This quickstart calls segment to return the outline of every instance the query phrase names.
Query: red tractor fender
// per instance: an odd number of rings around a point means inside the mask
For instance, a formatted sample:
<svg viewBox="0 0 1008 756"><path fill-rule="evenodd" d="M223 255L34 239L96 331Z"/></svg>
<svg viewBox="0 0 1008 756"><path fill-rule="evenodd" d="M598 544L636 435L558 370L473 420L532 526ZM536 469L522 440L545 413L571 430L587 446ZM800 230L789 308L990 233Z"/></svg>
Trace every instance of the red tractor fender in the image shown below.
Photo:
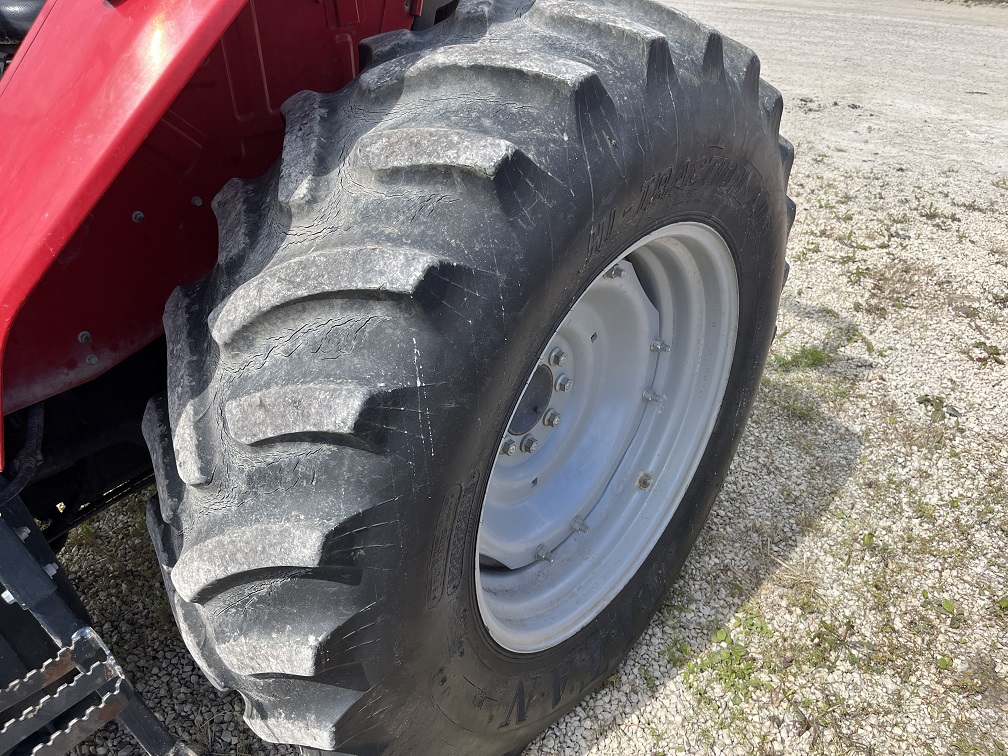
<svg viewBox="0 0 1008 756"><path fill-rule="evenodd" d="M299 89L336 90L358 71L357 44L363 37L409 26L422 7L419 0L110 0L91 2L48 0L0 83L0 328L0 416L93 379L159 336L161 313L169 291L200 276L214 263L217 229L208 203L229 177L260 175L278 156L283 132L280 104ZM0 471L3 466L3 440L0 426Z"/></svg>
<svg viewBox="0 0 1008 756"><path fill-rule="evenodd" d="M81 3L68 0L53 0L47 3L0 84L0 168L4 198L0 206L0 354L4 349L16 314L54 259L244 5L244 0L127 0L123 2ZM0 436L0 465L4 457Z"/></svg>

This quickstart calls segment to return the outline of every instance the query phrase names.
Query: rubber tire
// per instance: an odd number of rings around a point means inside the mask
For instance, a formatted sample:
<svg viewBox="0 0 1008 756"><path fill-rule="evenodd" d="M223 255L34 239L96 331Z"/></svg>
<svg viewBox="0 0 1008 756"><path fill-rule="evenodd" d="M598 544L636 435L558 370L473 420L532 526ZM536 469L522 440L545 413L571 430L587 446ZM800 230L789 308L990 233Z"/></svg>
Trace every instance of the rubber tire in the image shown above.
<svg viewBox="0 0 1008 756"><path fill-rule="evenodd" d="M243 693L249 727L268 740L351 754L502 754L518 750L608 677L647 625L684 561L720 487L748 416L771 340L785 267L784 250L794 210L785 193L793 150L778 134L782 97L759 79L759 61L750 51L670 9L645 0L601 3L463 0L453 17L423 33L398 32L366 42L366 71L337 95L300 94L286 104L287 133L281 163L259 181L231 181L215 200L221 237L219 264L207 279L174 292L164 316L169 349L169 392L149 405L144 428L155 462L159 496L147 515L178 624L192 654L214 684ZM483 489L511 410L545 343L584 288L630 244L655 229L676 221L701 221L720 231L735 258L740 289L740 328L727 393L703 460L671 523L644 565L614 601L582 631L554 648L527 656L508 653L492 641L481 621L474 593L475 535Z"/></svg>

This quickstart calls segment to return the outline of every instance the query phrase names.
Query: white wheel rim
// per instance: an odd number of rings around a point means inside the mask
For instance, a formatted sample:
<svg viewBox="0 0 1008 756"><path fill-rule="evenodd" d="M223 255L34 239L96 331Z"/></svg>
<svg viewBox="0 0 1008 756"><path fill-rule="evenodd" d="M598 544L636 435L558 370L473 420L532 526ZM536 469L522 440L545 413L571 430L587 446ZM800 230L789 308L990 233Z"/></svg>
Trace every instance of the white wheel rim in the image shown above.
<svg viewBox="0 0 1008 756"><path fill-rule="evenodd" d="M613 600L646 560L672 518L700 462L720 409L731 368L738 323L738 284L732 256L721 235L705 224L678 222L640 239L584 291L550 340L513 411L488 483L477 534L476 593L482 619L493 640L511 652L530 653L550 648L579 632ZM574 383L561 391L564 376ZM550 411L561 415L553 427Z"/></svg>

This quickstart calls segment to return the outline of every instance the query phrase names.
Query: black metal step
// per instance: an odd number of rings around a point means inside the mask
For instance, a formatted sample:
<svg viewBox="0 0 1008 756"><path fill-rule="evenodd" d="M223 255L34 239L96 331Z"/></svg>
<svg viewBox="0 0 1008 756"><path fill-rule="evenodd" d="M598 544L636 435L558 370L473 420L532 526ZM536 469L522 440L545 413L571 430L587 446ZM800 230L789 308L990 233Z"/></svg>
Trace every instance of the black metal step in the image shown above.
<svg viewBox="0 0 1008 756"><path fill-rule="evenodd" d="M0 500L0 587L4 587L0 601L22 607L27 613L18 612L19 621L37 622L37 633L50 636L57 645L52 658L0 689L0 756L60 756L116 718L151 756L195 756L195 752L174 739L138 696L104 642L90 626L74 596L68 599L52 580L59 570L57 563L35 557L24 541L38 538L37 528L20 499Z"/></svg>

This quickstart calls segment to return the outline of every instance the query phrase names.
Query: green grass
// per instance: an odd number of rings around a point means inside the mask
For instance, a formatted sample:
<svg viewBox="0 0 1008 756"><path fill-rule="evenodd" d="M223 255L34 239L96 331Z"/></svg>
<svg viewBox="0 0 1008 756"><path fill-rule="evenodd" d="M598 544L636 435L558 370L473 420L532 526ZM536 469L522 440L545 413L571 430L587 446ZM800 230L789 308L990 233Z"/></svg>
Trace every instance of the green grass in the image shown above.
<svg viewBox="0 0 1008 756"><path fill-rule="evenodd" d="M971 346L982 353L980 356L975 357L975 361L984 366L990 364L1005 365L1005 353L997 346L989 344L985 341L976 341Z"/></svg>
<svg viewBox="0 0 1008 756"><path fill-rule="evenodd" d="M720 685L736 704L750 698L753 691L763 685L757 673L759 666L757 661L750 653L745 645L735 642L727 629L723 628L716 631L713 640L719 645L702 656L689 662L684 671L684 679L691 688L704 687L708 678Z"/></svg>
<svg viewBox="0 0 1008 756"><path fill-rule="evenodd" d="M791 419L807 423L813 422L818 416L816 403L812 400L796 396L786 398L782 403L781 406L786 415Z"/></svg>
<svg viewBox="0 0 1008 756"><path fill-rule="evenodd" d="M650 669L642 665L638 667L638 674L644 681L649 692L653 694L658 691L658 685L656 679Z"/></svg>
<svg viewBox="0 0 1008 756"><path fill-rule="evenodd" d="M775 366L786 372L797 370L812 369L825 366L833 359L833 355L820 346L803 345L793 353L786 355L774 355Z"/></svg>
<svg viewBox="0 0 1008 756"><path fill-rule="evenodd" d="M92 545L96 543L99 537L99 532L93 520L85 520L77 529L77 534L81 542L85 544Z"/></svg>

